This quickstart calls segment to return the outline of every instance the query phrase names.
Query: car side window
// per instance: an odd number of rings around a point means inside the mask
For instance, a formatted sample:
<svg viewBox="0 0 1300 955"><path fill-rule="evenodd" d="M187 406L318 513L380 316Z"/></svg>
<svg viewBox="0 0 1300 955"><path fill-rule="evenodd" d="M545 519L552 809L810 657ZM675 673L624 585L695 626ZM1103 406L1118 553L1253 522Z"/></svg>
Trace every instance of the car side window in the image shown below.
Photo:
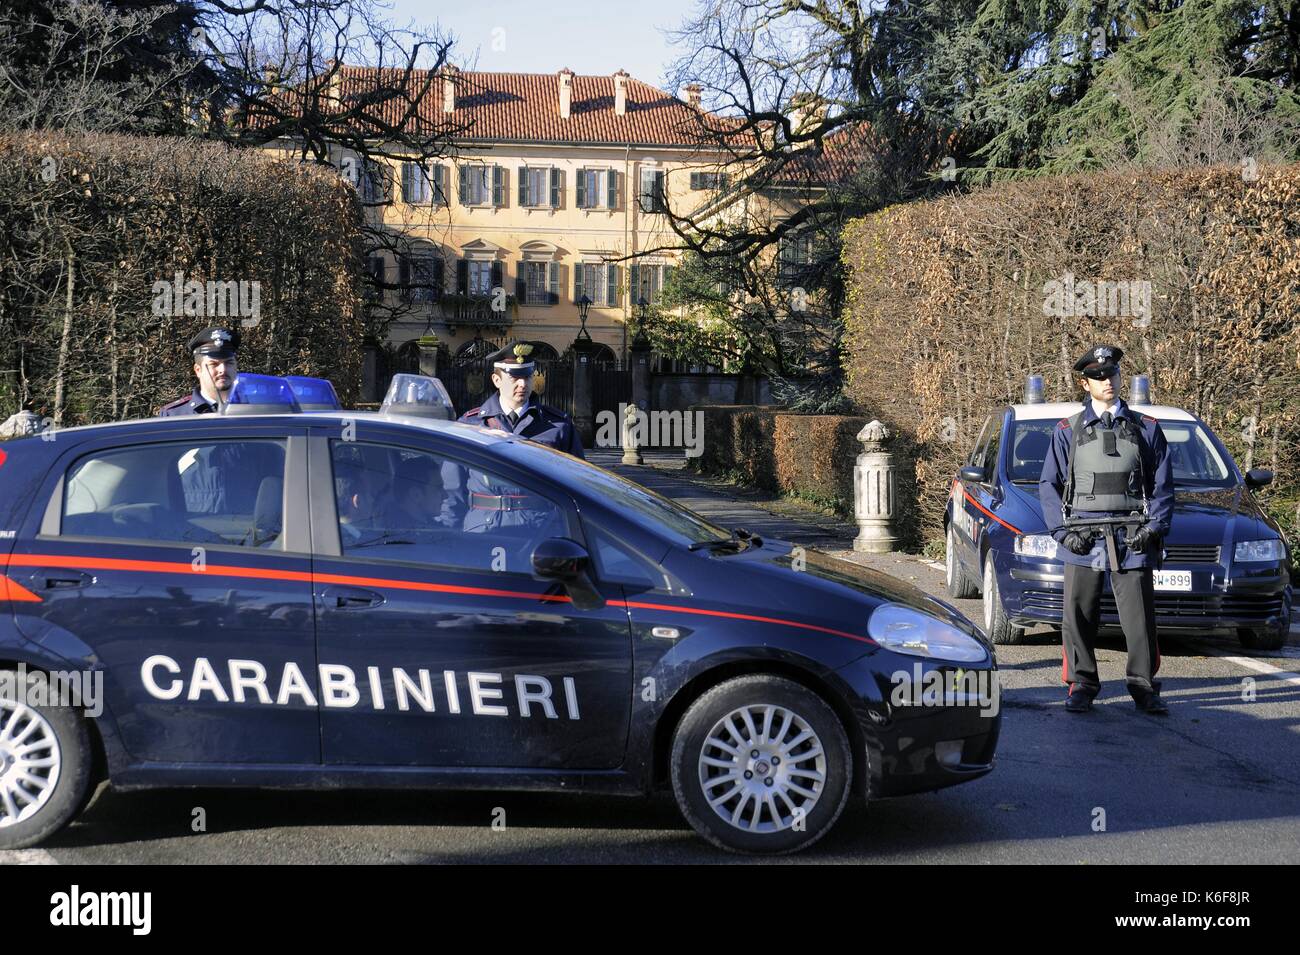
<svg viewBox="0 0 1300 955"><path fill-rule="evenodd" d="M427 452L376 443L332 441L331 452L341 551L345 557L416 562L469 571L531 573L533 549L546 538L568 536L565 509L548 497L497 475Z"/></svg>
<svg viewBox="0 0 1300 955"><path fill-rule="evenodd" d="M228 440L201 444L190 442L151 445L93 453L75 461L65 477L60 536L90 536L129 540L178 542L283 549L283 508L286 447L282 440Z"/></svg>
<svg viewBox="0 0 1300 955"><path fill-rule="evenodd" d="M981 465L986 469L989 483L993 481L996 477L998 458L1002 428L1000 419L995 420L991 419L990 423L991 431L983 451Z"/></svg>
<svg viewBox="0 0 1300 955"><path fill-rule="evenodd" d="M973 466L983 466L983 457L985 449L985 444L992 421L992 417L988 416L981 428L969 458L967 464Z"/></svg>

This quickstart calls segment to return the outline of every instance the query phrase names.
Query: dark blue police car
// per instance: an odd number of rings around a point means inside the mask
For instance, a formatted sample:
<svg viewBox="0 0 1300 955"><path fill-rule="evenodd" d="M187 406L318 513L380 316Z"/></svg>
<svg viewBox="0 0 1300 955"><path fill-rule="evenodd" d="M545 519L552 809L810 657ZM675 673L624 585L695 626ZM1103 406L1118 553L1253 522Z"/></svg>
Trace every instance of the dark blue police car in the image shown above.
<svg viewBox="0 0 1300 955"><path fill-rule="evenodd" d="M640 794L671 787L689 824L718 846L745 852L787 852L806 846L830 829L848 801L925 791L976 778L992 769L1000 722L994 654L979 629L948 605L897 580L784 543L720 529L663 497L573 457L496 432L421 416L335 412L278 413L295 401L288 389L245 375L253 401L232 400L229 413L78 428L0 446L0 676L0 835L0 848L32 845L71 821L101 779L120 789L192 787L521 789ZM72 706L58 705L51 688L59 681L78 689ZM466 519L474 510L496 512L492 521Z"/></svg>
<svg viewBox="0 0 1300 955"><path fill-rule="evenodd" d="M1144 376L1137 376L1130 407L1159 421L1169 446L1175 484L1175 509L1159 567L1154 573L1155 606L1158 630L1212 636L1236 636L1247 649L1277 649L1287 640L1291 615L1290 549L1279 526L1262 511L1251 492L1271 482L1272 472L1260 469L1242 473L1218 437L1195 415L1174 407L1150 404ZM956 597L983 596L985 630L995 644L1012 644L1020 641L1029 625L1061 625L1064 579L1055 541L1048 535L1038 496L1038 483L1055 426L1081 409L1081 403L1044 403L1032 380L1024 403L1012 405L988 418L965 465L953 480L945 514L947 593ZM1102 597L1102 629L1118 629L1118 615L1108 583Z"/></svg>

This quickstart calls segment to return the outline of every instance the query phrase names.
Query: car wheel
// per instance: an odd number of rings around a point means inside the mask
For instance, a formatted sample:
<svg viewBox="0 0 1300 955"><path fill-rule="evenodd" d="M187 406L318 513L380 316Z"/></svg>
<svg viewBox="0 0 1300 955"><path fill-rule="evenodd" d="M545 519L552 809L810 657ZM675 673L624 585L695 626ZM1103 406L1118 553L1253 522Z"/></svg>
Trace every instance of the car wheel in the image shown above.
<svg viewBox="0 0 1300 955"><path fill-rule="evenodd" d="M1010 645L1022 642L1025 634L1025 628L1011 624L1003 608L994 565L993 555L991 551L986 557L984 565L983 605L985 630L990 640L996 645Z"/></svg>
<svg viewBox="0 0 1300 955"><path fill-rule="evenodd" d="M750 675L729 680L706 692L687 709L676 730L671 755L672 786L681 812L693 828L708 841L729 851L757 854L779 854L797 851L815 842L833 826L847 802L852 774L852 759L847 735L837 715L820 696L798 683L772 675Z"/></svg>
<svg viewBox="0 0 1300 955"><path fill-rule="evenodd" d="M1238 632L1239 641L1244 649L1265 651L1280 650L1285 644L1289 633L1285 629L1275 630L1258 630L1247 628L1240 628Z"/></svg>
<svg viewBox="0 0 1300 955"><path fill-rule="evenodd" d="M84 718L71 706L32 705L33 694L18 686L16 677L0 682L0 849L18 849L37 844L66 825L84 805L90 789L93 761L88 729ZM28 673L27 687L35 687L44 674Z"/></svg>
<svg viewBox="0 0 1300 955"><path fill-rule="evenodd" d="M979 595L979 586L964 569L956 552L957 542L955 529L950 522L946 537L946 581L947 593L954 598L971 598Z"/></svg>

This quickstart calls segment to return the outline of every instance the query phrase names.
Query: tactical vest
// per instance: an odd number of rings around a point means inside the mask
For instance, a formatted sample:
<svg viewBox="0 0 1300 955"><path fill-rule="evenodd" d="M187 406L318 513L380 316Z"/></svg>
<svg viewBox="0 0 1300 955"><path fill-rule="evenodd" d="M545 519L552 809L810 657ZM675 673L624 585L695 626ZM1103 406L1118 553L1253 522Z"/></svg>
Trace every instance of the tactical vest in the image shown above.
<svg viewBox="0 0 1300 955"><path fill-rule="evenodd" d="M1070 418L1072 438L1063 504L1070 512L1081 511L1128 513L1145 510L1146 502L1138 427L1125 416L1117 416L1110 431L1104 428L1097 419L1084 428L1080 428L1081 412Z"/></svg>

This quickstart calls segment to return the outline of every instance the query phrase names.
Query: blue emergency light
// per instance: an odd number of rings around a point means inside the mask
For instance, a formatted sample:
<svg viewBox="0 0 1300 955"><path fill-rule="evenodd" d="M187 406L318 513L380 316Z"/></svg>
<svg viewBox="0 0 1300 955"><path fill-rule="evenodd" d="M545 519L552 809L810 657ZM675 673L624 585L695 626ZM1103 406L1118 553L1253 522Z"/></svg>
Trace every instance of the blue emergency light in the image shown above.
<svg viewBox="0 0 1300 955"><path fill-rule="evenodd" d="M225 409L226 415L283 414L298 413L302 410L289 384L285 379L272 376L252 374L239 374Z"/></svg>
<svg viewBox="0 0 1300 955"><path fill-rule="evenodd" d="M448 392L440 380L433 377L408 374L399 374L394 376L380 410L380 414L397 414L445 420L455 420L456 414Z"/></svg>
<svg viewBox="0 0 1300 955"><path fill-rule="evenodd" d="M287 382L302 411L334 411L341 410L341 404L332 383L325 379L300 376L286 376L283 380Z"/></svg>

